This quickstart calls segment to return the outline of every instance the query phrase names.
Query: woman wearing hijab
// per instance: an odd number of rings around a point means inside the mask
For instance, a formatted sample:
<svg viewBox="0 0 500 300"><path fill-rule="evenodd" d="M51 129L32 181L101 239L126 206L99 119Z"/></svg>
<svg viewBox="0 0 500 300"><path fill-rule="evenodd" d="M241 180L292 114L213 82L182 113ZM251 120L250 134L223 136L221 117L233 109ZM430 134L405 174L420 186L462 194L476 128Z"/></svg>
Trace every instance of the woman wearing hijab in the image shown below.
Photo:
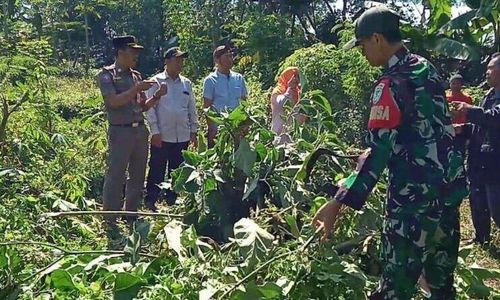
<svg viewBox="0 0 500 300"><path fill-rule="evenodd" d="M291 113L287 113L284 108L285 104L289 101L291 106L295 108L296 104L300 101L301 87L301 83L299 69L296 67L288 67L279 75L276 86L273 90L271 96L272 122L271 129L277 136L276 142L279 144L287 143L291 141L290 136L284 131L285 127L290 125L293 117L294 117L300 125L306 121L306 116L297 113L294 108Z"/></svg>

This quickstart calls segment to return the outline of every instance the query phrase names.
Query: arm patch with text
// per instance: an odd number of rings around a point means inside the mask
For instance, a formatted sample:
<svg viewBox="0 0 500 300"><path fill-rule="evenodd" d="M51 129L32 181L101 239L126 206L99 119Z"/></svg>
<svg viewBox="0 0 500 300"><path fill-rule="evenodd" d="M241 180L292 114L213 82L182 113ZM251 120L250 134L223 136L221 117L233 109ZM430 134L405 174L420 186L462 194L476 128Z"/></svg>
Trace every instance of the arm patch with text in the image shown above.
<svg viewBox="0 0 500 300"><path fill-rule="evenodd" d="M398 127L401 121L401 112L392 94L390 87L390 79L382 79L373 90L371 101L371 110L368 125L368 129L381 129L379 128L392 129Z"/></svg>

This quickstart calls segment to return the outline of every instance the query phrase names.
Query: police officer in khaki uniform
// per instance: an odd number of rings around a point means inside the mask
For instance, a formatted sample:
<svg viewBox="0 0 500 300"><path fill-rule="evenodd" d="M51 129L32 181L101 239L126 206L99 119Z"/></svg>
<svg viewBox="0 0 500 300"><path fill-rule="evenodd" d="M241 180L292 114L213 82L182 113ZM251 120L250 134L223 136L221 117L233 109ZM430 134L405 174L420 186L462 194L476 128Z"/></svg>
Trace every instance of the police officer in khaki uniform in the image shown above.
<svg viewBox="0 0 500 300"><path fill-rule="evenodd" d="M103 191L103 198L104 210L113 211L121 210L123 187L125 183L127 170L129 176L126 184L125 199L125 211L136 211L141 199L145 176L145 172L148 154L148 144L149 132L144 123L143 113L155 104L167 91L166 85L160 85L151 98L147 99L144 92L153 86L153 81L142 80L139 72L133 69L136 65L140 51L144 47L136 43L135 36L120 36L112 40L116 59L114 64L104 67L98 76L98 82L105 104L109 123L108 134L109 153L108 160L108 166ZM115 223L116 216L106 217L108 237L113 240L121 237ZM135 218L128 218L129 223Z"/></svg>

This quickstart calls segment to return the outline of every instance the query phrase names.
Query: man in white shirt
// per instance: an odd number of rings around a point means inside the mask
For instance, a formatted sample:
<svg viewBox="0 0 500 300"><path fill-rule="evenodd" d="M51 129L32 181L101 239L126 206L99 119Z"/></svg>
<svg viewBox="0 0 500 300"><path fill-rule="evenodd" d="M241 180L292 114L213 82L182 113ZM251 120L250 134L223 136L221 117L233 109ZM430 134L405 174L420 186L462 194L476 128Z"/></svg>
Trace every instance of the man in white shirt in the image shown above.
<svg viewBox="0 0 500 300"><path fill-rule="evenodd" d="M204 108L213 107L219 112L224 111L231 111L239 105L241 100L247 99L247 90L245 81L242 75L231 70L234 64L233 55L233 50L230 46L224 45L216 48L213 53L213 58L216 65L216 70L208 75L204 80L203 86ZM217 133L217 126L207 119L208 131L207 139L209 148L214 146L214 139Z"/></svg>
<svg viewBox="0 0 500 300"><path fill-rule="evenodd" d="M164 182L166 170L168 164L168 177L184 160L181 152L187 149L190 142L197 146L197 136L198 122L194 95L191 81L180 74L183 65L184 59L188 57L188 53L182 51L177 47L172 47L164 53L165 65L165 71L156 75L152 79L159 85L163 83L167 83L167 92L154 107L147 111L147 119L151 129L151 154L149 162L149 171L147 180L145 204L148 209L156 211L156 202L160 193L159 183ZM175 204L177 194L168 188L166 192L167 203L171 205ZM156 84L147 93L154 93Z"/></svg>

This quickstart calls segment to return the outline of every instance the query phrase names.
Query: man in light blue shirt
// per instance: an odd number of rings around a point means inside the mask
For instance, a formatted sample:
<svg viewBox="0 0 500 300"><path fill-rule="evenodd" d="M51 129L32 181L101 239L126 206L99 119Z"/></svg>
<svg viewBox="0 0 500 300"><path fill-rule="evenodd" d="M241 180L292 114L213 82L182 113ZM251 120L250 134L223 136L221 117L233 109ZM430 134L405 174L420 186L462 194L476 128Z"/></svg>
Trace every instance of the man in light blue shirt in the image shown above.
<svg viewBox="0 0 500 300"><path fill-rule="evenodd" d="M216 65L216 70L208 75L204 80L203 88L204 108L213 107L219 112L224 111L231 111L239 105L241 100L245 100L247 97L246 83L242 75L231 70L234 64L233 57L233 50L228 46L224 45L216 48L213 54L213 58ZM208 129L208 133L207 138L209 147L213 147L214 143L214 139L217 133L217 125L207 119Z"/></svg>

